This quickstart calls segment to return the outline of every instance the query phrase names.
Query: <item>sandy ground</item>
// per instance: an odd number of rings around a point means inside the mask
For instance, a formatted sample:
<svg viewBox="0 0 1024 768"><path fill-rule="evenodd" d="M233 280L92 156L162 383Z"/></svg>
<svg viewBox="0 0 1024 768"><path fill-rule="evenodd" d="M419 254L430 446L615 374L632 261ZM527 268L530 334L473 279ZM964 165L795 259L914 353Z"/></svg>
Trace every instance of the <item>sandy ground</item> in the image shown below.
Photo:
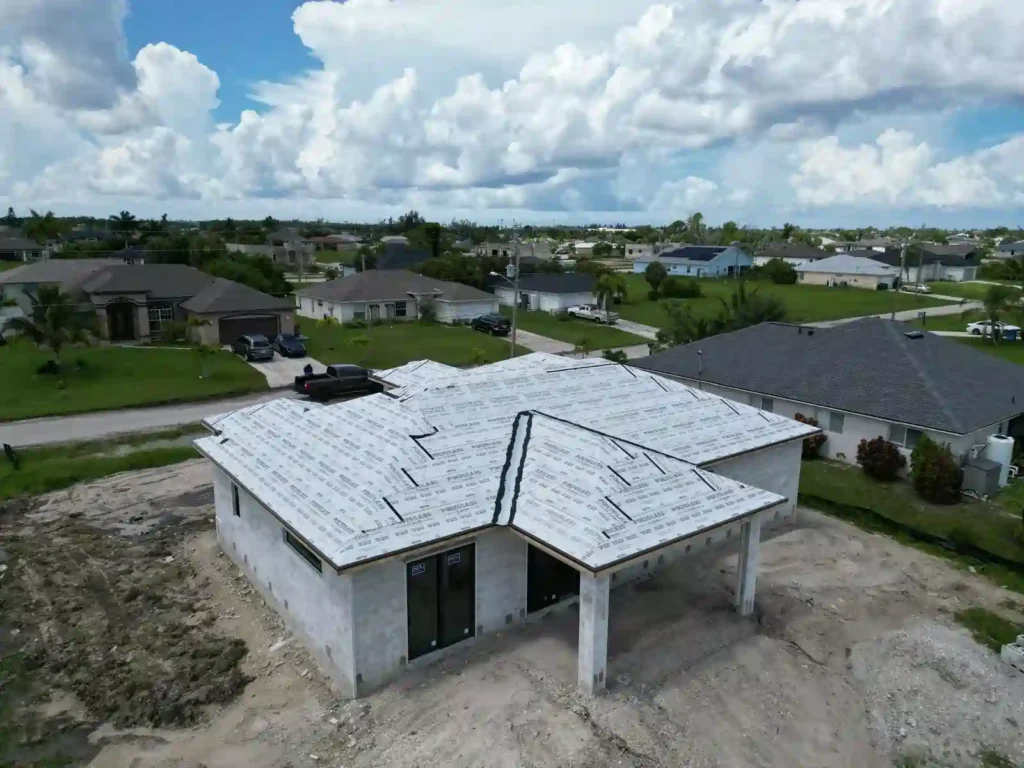
<svg viewBox="0 0 1024 768"><path fill-rule="evenodd" d="M61 724L60 739L77 733L80 762L99 768L277 768L398 766L806 766L864 768L895 765L905 755L928 756L936 765L977 766L985 748L1024 761L1024 679L952 623L952 613L970 605L985 605L1021 619L1011 593L929 556L814 513L802 512L797 525L772 532L762 548L756 619L741 619L730 609L737 557L724 549L674 564L647 581L613 590L608 693L595 699L580 697L575 688L577 613L573 606L527 627L485 638L445 661L407 674L391 686L359 702L339 700L303 650L215 545L206 466L199 461L112 478L51 495L33 509L8 510L0 518L0 547L12 536L42 535L74 514L104 542L138 542L160 534L176 564L182 566L181 582L163 582L187 596L196 623L248 647L240 670L252 679L230 703L207 705L202 723L190 728L117 727L100 721L74 696L58 688L37 704L36 717ZM32 554L9 557L7 579L32 566ZM155 562L134 561L140 579Z"/></svg>

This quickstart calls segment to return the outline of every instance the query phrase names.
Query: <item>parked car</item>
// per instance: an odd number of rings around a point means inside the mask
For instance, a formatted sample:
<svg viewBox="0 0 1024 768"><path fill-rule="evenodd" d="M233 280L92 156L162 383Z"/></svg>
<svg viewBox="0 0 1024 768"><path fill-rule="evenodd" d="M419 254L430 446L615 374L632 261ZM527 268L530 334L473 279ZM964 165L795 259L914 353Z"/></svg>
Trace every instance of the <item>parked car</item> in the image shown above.
<svg viewBox="0 0 1024 768"><path fill-rule="evenodd" d="M601 324L614 324L619 318L619 314L603 310L596 304L586 304L569 307L567 311L570 316L595 322Z"/></svg>
<svg viewBox="0 0 1024 768"><path fill-rule="evenodd" d="M989 336L993 335L993 323L990 321L978 321L967 325L966 330L970 334L980 336ZM1010 335L1015 336L1019 334L1021 329L1017 326L996 321L994 325L1001 335Z"/></svg>
<svg viewBox="0 0 1024 768"><path fill-rule="evenodd" d="M501 314L495 313L491 313L474 318L471 322L471 326L474 330L486 332L496 336L505 336L509 334L511 330L511 324L509 320Z"/></svg>
<svg viewBox="0 0 1024 768"><path fill-rule="evenodd" d="M921 294L928 294L932 293L932 289L928 286L924 284L911 284L903 287L904 292L911 292Z"/></svg>
<svg viewBox="0 0 1024 768"><path fill-rule="evenodd" d="M369 370L353 364L338 364L328 366L324 374L308 374L296 377L294 381L294 390L318 402L326 402L340 396L355 396L383 392L383 385L379 382L371 379Z"/></svg>
<svg viewBox="0 0 1024 768"><path fill-rule="evenodd" d="M299 358L303 357L308 353L304 342L307 337L291 334L280 334L274 338L273 348L284 357L295 357Z"/></svg>
<svg viewBox="0 0 1024 768"><path fill-rule="evenodd" d="M258 334L240 336L232 345L233 352L238 354L250 362L257 361L264 361L273 360L274 356L274 350L269 341L265 336Z"/></svg>

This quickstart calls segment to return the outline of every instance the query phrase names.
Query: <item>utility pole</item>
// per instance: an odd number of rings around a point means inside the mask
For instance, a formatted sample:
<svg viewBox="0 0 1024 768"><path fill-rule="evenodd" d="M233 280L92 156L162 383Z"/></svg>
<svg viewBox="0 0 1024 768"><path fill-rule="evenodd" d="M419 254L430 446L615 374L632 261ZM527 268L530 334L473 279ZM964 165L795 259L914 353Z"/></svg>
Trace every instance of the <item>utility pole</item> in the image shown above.
<svg viewBox="0 0 1024 768"><path fill-rule="evenodd" d="M900 268L898 277L899 283L893 291L891 315L890 319L895 320L898 295L901 289L903 277L906 267L906 260L909 242L905 241L901 246Z"/></svg>
<svg viewBox="0 0 1024 768"><path fill-rule="evenodd" d="M519 238L516 234L515 227L513 223L513 243L515 258L513 281L513 302L512 317L511 340L510 359L515 358L516 350L517 314L519 299L520 248Z"/></svg>

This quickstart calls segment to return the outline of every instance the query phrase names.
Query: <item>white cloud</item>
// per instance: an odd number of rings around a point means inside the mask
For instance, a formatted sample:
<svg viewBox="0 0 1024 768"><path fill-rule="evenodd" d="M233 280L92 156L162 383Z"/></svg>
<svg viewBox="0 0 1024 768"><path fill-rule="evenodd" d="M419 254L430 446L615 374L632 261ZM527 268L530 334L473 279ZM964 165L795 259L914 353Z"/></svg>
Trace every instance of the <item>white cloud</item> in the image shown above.
<svg viewBox="0 0 1024 768"><path fill-rule="evenodd" d="M927 143L917 141L910 132L889 130L881 134L874 143L843 147L835 136L807 142L798 149L800 164L791 181L798 203L810 206L858 205L863 206L898 205L920 205L934 207L1019 207L1024 201L1024 137L1018 137L991 148L943 161L938 159L937 151Z"/></svg>
<svg viewBox="0 0 1024 768"><path fill-rule="evenodd" d="M725 211L854 205L958 207L1021 206L1022 158L1018 140L956 158L902 130L882 130L876 141L850 145L836 135L852 120L884 120L903 110L940 115L951 106L1024 96L1024 49L992 43L1002 30L1024 27L1024 2L1006 0L683 0L671 5L639 0L593 0L585 15L569 0L532 0L503 4L450 0L362 0L305 2L293 13L294 30L322 66L282 81L257 83L251 93L262 106L215 127L220 78L191 53L155 40L128 61L122 28L126 0L0 0L0 140L20 150L0 157L0 170L21 200L82 200L96 195L210 201L213 206L269 197L332 200L339 206L401 205L414 200L441 209L615 210L644 208L684 215L704 205ZM746 179L728 153L755 158L758 151L775 162L757 165L758 179ZM721 156L718 168L687 169L687 161L710 149Z"/></svg>

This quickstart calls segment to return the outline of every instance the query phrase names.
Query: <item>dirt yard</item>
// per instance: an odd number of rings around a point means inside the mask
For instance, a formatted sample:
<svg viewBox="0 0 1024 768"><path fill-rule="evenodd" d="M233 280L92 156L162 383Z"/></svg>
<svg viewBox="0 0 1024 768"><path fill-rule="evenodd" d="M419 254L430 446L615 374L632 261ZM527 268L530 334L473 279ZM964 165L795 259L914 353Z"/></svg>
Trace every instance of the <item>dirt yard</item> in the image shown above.
<svg viewBox="0 0 1024 768"><path fill-rule="evenodd" d="M208 473L202 461L105 479L2 510L0 520L0 765L89 765L98 768L348 768L436 766L729 766L830 767L1015 765L1024 759L1024 680L952 622L952 613L972 605L987 606L1024 621L1014 594L922 553L807 511L796 526L772 532L762 548L756 620L743 620L730 610L736 556L723 550L678 563L647 581L613 591L608 693L591 701L575 693L577 612L572 607L523 629L485 638L445 662L412 672L368 699L348 703L336 697L307 655L216 547ZM990 762L999 754L1014 762Z"/></svg>

